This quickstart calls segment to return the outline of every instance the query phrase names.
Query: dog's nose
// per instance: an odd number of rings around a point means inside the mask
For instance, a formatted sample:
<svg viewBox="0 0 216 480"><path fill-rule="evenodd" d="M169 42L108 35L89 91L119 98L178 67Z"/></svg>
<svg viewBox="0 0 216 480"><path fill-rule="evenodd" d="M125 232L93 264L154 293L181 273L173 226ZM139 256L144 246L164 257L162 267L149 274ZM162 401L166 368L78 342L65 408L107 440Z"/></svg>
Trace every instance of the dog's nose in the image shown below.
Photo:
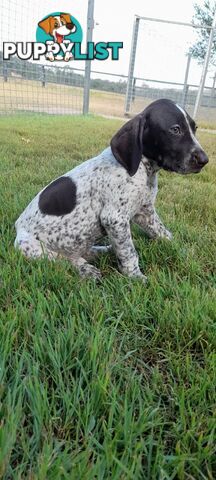
<svg viewBox="0 0 216 480"><path fill-rule="evenodd" d="M205 153L202 149L197 149L192 153L192 157L194 161L198 166L202 167L207 164L209 160L208 159L207 155Z"/></svg>
<svg viewBox="0 0 216 480"><path fill-rule="evenodd" d="M74 23L67 23L66 26L69 30L72 30L74 25L72 24Z"/></svg>

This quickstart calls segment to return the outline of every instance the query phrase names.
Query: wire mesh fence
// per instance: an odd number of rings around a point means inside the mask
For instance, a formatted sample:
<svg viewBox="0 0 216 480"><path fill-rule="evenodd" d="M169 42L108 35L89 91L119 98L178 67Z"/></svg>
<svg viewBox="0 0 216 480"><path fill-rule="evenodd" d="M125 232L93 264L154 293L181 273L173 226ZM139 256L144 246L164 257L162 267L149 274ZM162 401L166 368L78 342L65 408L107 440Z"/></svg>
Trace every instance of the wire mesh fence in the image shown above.
<svg viewBox="0 0 216 480"><path fill-rule="evenodd" d="M75 70L70 68L65 68L34 64L29 62L3 62L0 66L0 113L28 112L36 112L54 114L76 114L82 112L82 105L84 78L84 72Z"/></svg>
<svg viewBox="0 0 216 480"><path fill-rule="evenodd" d="M174 82L160 81L150 79L138 78L134 78L130 106L130 115L135 115L152 101L161 98L168 98L182 106L193 116L193 113L199 85L191 84L186 84ZM216 90L214 86L211 87L205 87L203 92L201 104L199 110L198 118L204 121L216 122Z"/></svg>
<svg viewBox="0 0 216 480"><path fill-rule="evenodd" d="M92 62L90 85L90 98L89 113L123 117L125 112L131 116L139 112L153 100L160 98L169 98L184 106L192 115L197 95L201 73L201 66L188 56L189 49L195 40L196 31L191 27L162 24L139 20L136 34L137 38L136 52L134 52L134 70L132 76L96 71ZM5 114L17 112L33 112L53 114L80 114L83 110L83 95L85 78L84 63L72 61L67 64L60 62L21 60L16 56L7 61L3 61L2 46L2 41L35 41L35 28L41 16L41 0L35 0L33 5L26 0L2 0L1 10L0 51L0 114ZM214 70L208 72L207 83L203 93L198 118L204 121L216 122L216 78ZM47 0L43 1L43 11L49 12L51 3Z"/></svg>
<svg viewBox="0 0 216 480"><path fill-rule="evenodd" d="M52 10L49 0L29 2L28 0L1 0L0 31L0 113L29 112L36 112L58 114L73 114L82 113L83 101L84 70L78 71L77 66L73 64L73 68L64 62L57 62L51 63L44 58L39 61L26 60L22 60L15 56L11 57L10 60L3 60L3 42L36 42L36 31L38 27L38 22Z"/></svg>
<svg viewBox="0 0 216 480"><path fill-rule="evenodd" d="M36 112L54 114L77 114L82 113L83 99L84 75L84 69L60 67L35 64L28 62L14 61L4 62L0 60L0 113L29 112ZM91 73L90 88L90 99L89 112L95 114L100 114L109 116L123 116L127 77L108 73L98 72L93 70Z"/></svg>
<svg viewBox="0 0 216 480"><path fill-rule="evenodd" d="M12 62L4 62L0 61L0 114L35 112L53 114L82 114L84 77L84 69L77 69L31 64L26 68L24 61L14 69ZM185 92L183 83L163 81L138 77L134 77L132 91L129 116L135 115L146 107L150 102L159 98L168 98L184 106L192 116L199 85L187 84ZM128 76L92 71L90 85L90 98L89 113L110 116L124 117L125 109L125 99ZM216 122L216 88L212 87L205 87L198 117L201 121Z"/></svg>
<svg viewBox="0 0 216 480"><path fill-rule="evenodd" d="M108 116L124 117L124 106L126 90L127 82L127 76L108 73L98 72L93 70L91 73L90 90L90 103L89 107L90 113L96 114L100 114Z"/></svg>
<svg viewBox="0 0 216 480"><path fill-rule="evenodd" d="M191 48L196 41L197 33L196 29L190 24L180 24L168 21L156 19L147 19L135 16L134 26L132 39L131 52L127 90L125 105L125 113L128 115L133 115L137 113L145 106L153 100L160 98L169 98L178 103L185 108L192 114L196 100L202 71L202 65L191 56ZM215 85L216 81L215 68L210 66L208 70L206 84L202 96L198 114L198 118L204 121L212 122L216 122L216 94Z"/></svg>

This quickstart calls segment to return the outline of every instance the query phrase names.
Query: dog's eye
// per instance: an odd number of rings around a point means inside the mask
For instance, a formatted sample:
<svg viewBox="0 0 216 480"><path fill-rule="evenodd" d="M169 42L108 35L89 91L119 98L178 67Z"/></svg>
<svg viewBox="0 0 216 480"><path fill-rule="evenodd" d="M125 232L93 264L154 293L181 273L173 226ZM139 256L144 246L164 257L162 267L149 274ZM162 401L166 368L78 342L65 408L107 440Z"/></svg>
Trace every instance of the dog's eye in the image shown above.
<svg viewBox="0 0 216 480"><path fill-rule="evenodd" d="M175 125L170 128L170 132L174 134L175 135L180 135L181 133L181 129L179 125Z"/></svg>
<svg viewBox="0 0 216 480"><path fill-rule="evenodd" d="M58 27L58 23L55 23L54 26L56 29Z"/></svg>

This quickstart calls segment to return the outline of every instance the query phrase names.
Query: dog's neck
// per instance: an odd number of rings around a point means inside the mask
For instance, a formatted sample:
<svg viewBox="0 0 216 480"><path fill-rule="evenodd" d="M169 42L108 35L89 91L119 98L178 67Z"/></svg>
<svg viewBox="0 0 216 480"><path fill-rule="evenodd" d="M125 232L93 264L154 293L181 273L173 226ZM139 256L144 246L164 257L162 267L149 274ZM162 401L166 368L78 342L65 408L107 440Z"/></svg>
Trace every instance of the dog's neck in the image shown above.
<svg viewBox="0 0 216 480"><path fill-rule="evenodd" d="M157 172L162 168L158 166L157 162L144 156L143 155L141 160L145 167L149 175L153 175L157 173Z"/></svg>

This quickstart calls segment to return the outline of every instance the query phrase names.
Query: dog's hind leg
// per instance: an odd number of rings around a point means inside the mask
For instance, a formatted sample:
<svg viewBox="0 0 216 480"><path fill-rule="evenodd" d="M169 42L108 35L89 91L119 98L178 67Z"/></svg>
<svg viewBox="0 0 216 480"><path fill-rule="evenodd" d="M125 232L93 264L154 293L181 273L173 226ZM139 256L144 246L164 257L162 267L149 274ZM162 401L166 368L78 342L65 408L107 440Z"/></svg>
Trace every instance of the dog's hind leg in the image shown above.
<svg viewBox="0 0 216 480"><path fill-rule="evenodd" d="M17 232L17 236L15 240L14 246L22 252L25 257L35 259L46 257L51 260L55 260L56 258L60 256L59 254L48 249L43 243L36 239L33 235L26 231L23 229ZM73 266L77 269L81 277L91 277L97 279L101 279L101 274L100 270L95 267L87 262L84 258L77 256L62 255L61 258L65 258L70 261Z"/></svg>
<svg viewBox="0 0 216 480"><path fill-rule="evenodd" d="M58 255L57 253L50 250L41 242L30 233L23 229L17 232L17 235L15 240L14 245L17 248L22 252L25 257L30 258L36 259L42 257L47 257L51 260L54 260Z"/></svg>

